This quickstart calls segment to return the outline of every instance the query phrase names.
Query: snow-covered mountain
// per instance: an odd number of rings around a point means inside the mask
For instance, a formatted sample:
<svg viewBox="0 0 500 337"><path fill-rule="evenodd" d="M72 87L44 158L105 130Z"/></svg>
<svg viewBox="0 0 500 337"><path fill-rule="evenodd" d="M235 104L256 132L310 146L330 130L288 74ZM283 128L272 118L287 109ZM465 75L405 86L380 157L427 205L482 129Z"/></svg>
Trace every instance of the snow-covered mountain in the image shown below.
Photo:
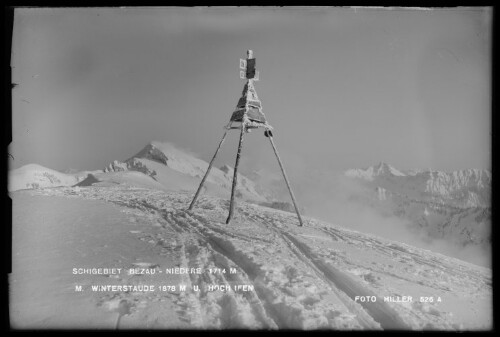
<svg viewBox="0 0 500 337"><path fill-rule="evenodd" d="M489 207L491 202L491 172L487 170L469 169L450 172L446 172L429 170L415 170L404 173L388 164L382 162L377 165L364 169L352 169L345 172L345 175L352 178L358 178L366 181L370 186L377 187L396 193L403 194L416 199L453 206L461 208L480 207Z"/></svg>
<svg viewBox="0 0 500 337"><path fill-rule="evenodd" d="M318 198L325 198L327 204L334 202L327 198L334 192L344 194L349 201L375 209L383 215L396 216L406 221L410 230L428 240L439 239L461 246L474 245L488 249L491 245L491 171L471 169L451 172L425 170L403 171L383 162L369 168L347 170L345 174L349 181L355 181L364 188L344 190L343 185L332 185L325 172L310 171L315 182L321 176L321 185L312 185L313 191L298 187L299 206L303 212L311 206L311 215L324 217L313 206L318 203ZM63 173L35 164L31 164L9 172L9 191L60 186L111 186L120 185L161 190L193 193L197 188L208 167L208 163L169 143L151 142L135 155L122 162L115 160L103 170L91 171L82 171L72 170L67 173ZM276 185L284 189L283 181L275 182L262 178L258 172L253 172L257 183L239 173L236 197L245 200L255 202L261 205L294 212L292 205L288 201L288 192L272 194L268 187ZM233 167L225 165L220 168L212 167L201 195L210 195L227 199L230 194L233 175Z"/></svg>
<svg viewBox="0 0 500 337"><path fill-rule="evenodd" d="M9 171L8 187L8 191L14 191L22 189L29 189L64 186L72 186L79 182L79 176L72 174L67 174L36 164L29 164L13 170Z"/></svg>
<svg viewBox="0 0 500 337"><path fill-rule="evenodd" d="M397 176L401 177L407 175L391 166L383 162L378 163L380 164L364 169L351 169L346 171L344 175L354 178L360 178L364 179L368 181L373 181L379 177L390 177Z"/></svg>
<svg viewBox="0 0 500 337"><path fill-rule="evenodd" d="M153 142L125 162L114 161L104 171L87 171L65 174L36 165L30 165L10 172L10 185L19 191L11 193L13 205L13 269L9 276L11 316L11 325L18 328L175 329L233 329L432 330L459 330L490 329L493 323L491 269L476 265L398 241L345 228L343 223L334 224L304 216L305 225L300 228L295 214L243 201L239 203L231 224L225 224L233 169L229 166L211 170L203 196L191 212L187 208L208 164L168 144ZM491 184L487 179L491 174L472 171L445 175L426 171L407 173L383 164L364 170L352 171L346 175L364 185L356 198L413 221L434 237L449 237L476 243L488 238L490 207L455 205L454 200L471 189L482 198ZM238 191L250 200L261 197L252 181L240 175ZM331 195L332 189L325 177L313 172L318 185L313 185L316 200L321 186ZM367 221L376 227L373 217L367 217ZM270 205L283 210L285 205ZM342 195L349 189L338 188ZM474 202L485 202L478 197Z"/></svg>
<svg viewBox="0 0 500 337"><path fill-rule="evenodd" d="M377 165L364 169L354 169L346 171L345 175L356 180L373 192L365 197L373 205L373 199L378 199L378 206L383 206L385 210L390 212L410 222L413 230L426 233L431 238L445 239L464 246L469 244L490 245L491 209L491 172L487 170L470 169L451 172L445 172L429 170L418 170L404 172L382 162Z"/></svg>
<svg viewBox="0 0 500 337"><path fill-rule="evenodd" d="M119 184L138 187L142 187L178 191L196 191L208 167L208 163L169 143L151 142L135 155L122 162L117 160L110 163L104 170L80 171L71 168L64 173L35 164L30 164L9 172L9 191L24 189L78 185L83 186L93 185L108 186ZM220 169L213 166L204 185L202 193L220 197L226 197L230 195L234 169L228 165L223 165ZM235 197L260 203L271 201L270 197L257 188L256 183L238 172L238 186Z"/></svg>
<svg viewBox="0 0 500 337"><path fill-rule="evenodd" d="M197 188L208 167L208 163L180 149L169 143L154 142L150 143L134 156L122 162L116 160L107 166L103 172L137 171L143 173L169 188L181 186L174 186L180 179L185 181L180 185L192 191ZM205 188L208 193L219 196L227 196L231 189L233 176L233 168L225 164L221 169L212 167L205 184ZM238 188L236 196L247 200L251 200L261 202L266 201L266 198L257 192L255 184L249 179L238 173Z"/></svg>

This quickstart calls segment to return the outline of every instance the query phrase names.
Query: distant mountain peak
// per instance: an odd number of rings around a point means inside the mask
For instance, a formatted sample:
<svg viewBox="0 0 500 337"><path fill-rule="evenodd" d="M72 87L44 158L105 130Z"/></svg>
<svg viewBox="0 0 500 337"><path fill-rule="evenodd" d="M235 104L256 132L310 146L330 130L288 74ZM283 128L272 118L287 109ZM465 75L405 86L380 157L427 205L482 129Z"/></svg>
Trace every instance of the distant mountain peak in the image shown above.
<svg viewBox="0 0 500 337"><path fill-rule="evenodd" d="M377 164L378 165L371 166L365 169L351 169L346 171L345 174L346 176L354 178L361 178L372 182L375 178L383 176L389 177L394 176L406 176L406 175L392 166L382 161Z"/></svg>
<svg viewBox="0 0 500 337"><path fill-rule="evenodd" d="M382 161L379 164L374 167L374 172L375 170L377 175L390 174L396 176L405 176L407 175L403 173L392 166Z"/></svg>
<svg viewBox="0 0 500 337"><path fill-rule="evenodd" d="M413 170L403 173L385 162L381 162L376 165L363 169L352 169L345 172L345 176L363 181L373 187L381 187L388 191L401 195L405 195L414 199L418 199L450 204L459 207L465 207L488 206L490 202L491 180L491 172L487 170L475 169L467 169L448 172L427 169L421 170Z"/></svg>

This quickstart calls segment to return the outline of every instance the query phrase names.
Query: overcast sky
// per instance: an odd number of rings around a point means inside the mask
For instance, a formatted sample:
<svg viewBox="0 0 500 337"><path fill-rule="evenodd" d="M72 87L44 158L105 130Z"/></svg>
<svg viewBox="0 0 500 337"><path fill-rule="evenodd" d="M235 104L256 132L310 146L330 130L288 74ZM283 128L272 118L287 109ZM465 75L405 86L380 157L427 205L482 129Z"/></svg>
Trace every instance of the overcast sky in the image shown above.
<svg viewBox="0 0 500 337"><path fill-rule="evenodd" d="M433 10L337 8L291 9L227 8L81 8L35 9L23 8L15 10L12 58L12 79L18 85L13 91L13 135L11 169L34 162L55 169L101 169L113 160L126 160L153 140L170 142L195 153L207 161L211 158L240 96L245 82L239 78L239 58L245 58L247 49L253 49L260 76L256 89L268 121L275 129L275 141L287 169L292 172L308 167L340 170L365 167L384 161L400 169L429 168L448 171L467 168L491 168L491 10L483 8L437 9ZM243 151L242 171L277 165L271 146L260 130L246 135ZM232 131L223 148L219 163L233 165L237 147L238 131Z"/></svg>

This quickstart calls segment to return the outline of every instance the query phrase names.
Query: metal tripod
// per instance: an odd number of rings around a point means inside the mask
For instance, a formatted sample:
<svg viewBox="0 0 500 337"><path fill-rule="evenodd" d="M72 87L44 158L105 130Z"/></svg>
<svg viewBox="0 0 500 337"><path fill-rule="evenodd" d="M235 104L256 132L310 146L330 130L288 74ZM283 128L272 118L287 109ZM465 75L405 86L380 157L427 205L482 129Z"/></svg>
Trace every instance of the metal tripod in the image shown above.
<svg viewBox="0 0 500 337"><path fill-rule="evenodd" d="M247 61L240 59L240 68L245 69L245 72L240 71L240 77L248 79L240 99L228 125L225 127L225 131L212 159L188 209L192 210L212 167L216 157L224 141L228 131L232 129L239 129L240 133L239 142L233 176L228 218L225 224L229 224L233 216L235 202L234 198L237 185L237 173L241 156L244 134L255 128L265 128L264 135L270 140L272 147L277 159L292 200L300 225L302 226L303 222L293 193L283 165L273 140L272 128L267 122L264 114L262 111L262 106L253 85L253 81L258 80L258 72L255 71L255 62L252 51L250 49L247 53ZM242 124L238 127L232 127L233 122L239 122Z"/></svg>

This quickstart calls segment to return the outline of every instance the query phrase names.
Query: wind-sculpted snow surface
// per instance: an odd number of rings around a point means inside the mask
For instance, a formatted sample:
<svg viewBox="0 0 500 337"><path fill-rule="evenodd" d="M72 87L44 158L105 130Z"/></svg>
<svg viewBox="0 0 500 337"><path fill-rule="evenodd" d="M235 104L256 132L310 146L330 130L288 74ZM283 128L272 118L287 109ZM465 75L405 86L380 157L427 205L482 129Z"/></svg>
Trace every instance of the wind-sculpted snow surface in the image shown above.
<svg viewBox="0 0 500 337"><path fill-rule="evenodd" d="M161 270L171 267L194 269L199 268L205 272L175 275L179 282L186 285L187 291L154 292L91 293L92 297L86 302L99 310L116 313L109 327L128 328L267 329L418 330L434 329L441 330L487 329L492 327L491 270L418 248L350 230L308 218L304 227L298 227L296 215L244 202L237 203L234 220L226 226L228 200L202 196L191 213L186 211L192 197L191 193L183 193L134 188L89 186L76 188L67 187L15 192L12 199L58 197L82 203L86 200L101 200L114 205L129 217L128 225L121 226L140 246L129 244L128 254L137 255L135 265ZM140 281L159 282L157 277L137 275L106 280L117 285L136 284ZM98 254L102 263L115 264L112 250ZM44 317L46 325L64 317ZM131 262L124 258L117 267L127 268ZM20 326L29 326L29 320L22 320ZM396 301L411 296L413 301ZM21 215L14 212L15 220L20 221ZM250 291L237 291L245 285ZM50 310L46 310L42 315L49 315ZM81 218L86 214L74 214Z"/></svg>

